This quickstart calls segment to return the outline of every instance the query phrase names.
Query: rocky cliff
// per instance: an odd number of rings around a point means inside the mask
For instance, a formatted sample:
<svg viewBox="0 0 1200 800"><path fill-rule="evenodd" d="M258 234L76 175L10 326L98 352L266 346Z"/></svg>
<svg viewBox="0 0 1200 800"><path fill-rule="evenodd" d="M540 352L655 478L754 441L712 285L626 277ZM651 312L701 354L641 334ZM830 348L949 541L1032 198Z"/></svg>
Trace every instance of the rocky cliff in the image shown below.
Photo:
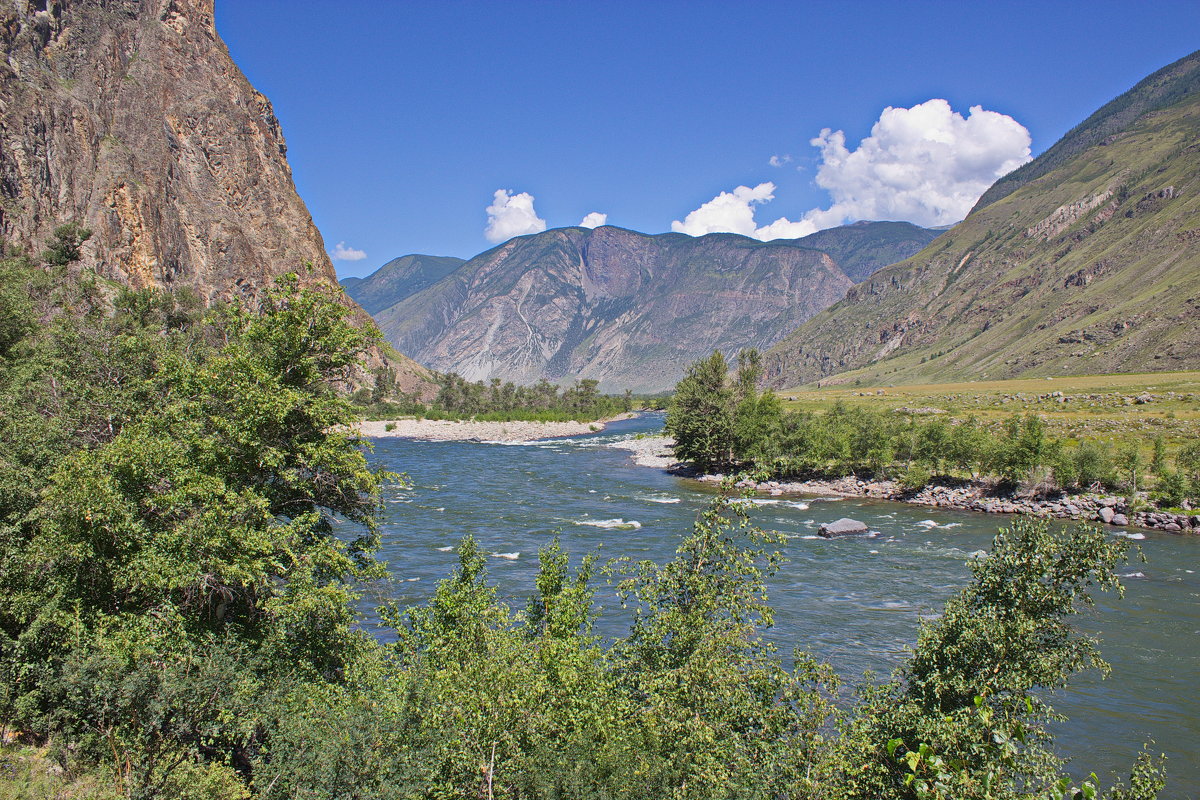
<svg viewBox="0 0 1200 800"><path fill-rule="evenodd" d="M790 241L763 242L732 234L713 234L696 238L680 234L646 235L606 225L597 229L565 228L513 239L466 262L449 276L374 315L389 341L427 366L477 379L496 378L522 383L549 380L598 379L605 390L659 391L673 387L688 364L718 348L730 354L744 347L767 348L788 331L844 295L852 282L827 254Z"/></svg>
<svg viewBox="0 0 1200 800"><path fill-rule="evenodd" d="M94 231L84 248L84 264L102 276L129 286L191 287L206 299L253 292L273 276L293 270L304 271L309 280L337 283L322 240L295 188L285 156L287 146L269 101L252 87L233 62L214 25L213 0L9 0L0 14L0 233L7 243L36 251L56 225L76 220ZM420 369L401 359L401 385L412 390L422 381Z"/></svg>
<svg viewBox="0 0 1200 800"><path fill-rule="evenodd" d="M1200 69L1199 52L1171 65L1106 107L1068 135L1064 147L1054 146L989 196L966 219L911 258L878 271L850 291L844 300L807 322L773 348L764 360L769 380L774 386L791 386L819 380L867 384L1200 368Z"/></svg>

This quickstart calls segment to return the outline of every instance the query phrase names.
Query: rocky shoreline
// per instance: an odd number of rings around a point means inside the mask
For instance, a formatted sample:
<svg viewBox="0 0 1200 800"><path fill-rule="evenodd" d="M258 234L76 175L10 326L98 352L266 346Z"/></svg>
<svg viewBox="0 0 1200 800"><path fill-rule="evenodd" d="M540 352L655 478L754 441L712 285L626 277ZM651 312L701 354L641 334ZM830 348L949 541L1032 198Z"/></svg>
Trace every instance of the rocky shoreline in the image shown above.
<svg viewBox="0 0 1200 800"><path fill-rule="evenodd" d="M1020 514L1048 518L1095 522L1116 527L1135 527L1166 532L1200 534L1200 510L1187 515L1147 509L1131 509L1125 497L1091 493L1044 498L1021 497L1000 493L995 486L986 483L963 481L935 483L914 492L903 488L896 480L866 481L850 476L832 480L782 481L757 482L747 479L740 480L735 486L769 496L795 494L869 498L946 509L996 514ZM611 445L632 451L635 463L708 483L718 483L726 479L725 475L698 475L686 465L679 463L672 454L673 439L666 436L648 436Z"/></svg>
<svg viewBox="0 0 1200 800"><path fill-rule="evenodd" d="M454 441L515 443L582 435L603 430L608 423L632 416L625 414L612 418L590 422L548 422L526 421L498 422L470 420L459 421L406 418L391 420L367 420L357 424L359 435L369 438L403 438L427 441Z"/></svg>
<svg viewBox="0 0 1200 800"><path fill-rule="evenodd" d="M935 483L914 492L904 489L895 481L862 481L851 476L833 480L814 480L793 482L741 480L735 485L739 488L748 488L767 495L796 494L870 498L937 508L997 514L1019 514L1047 518L1075 520L1100 523L1117 527L1136 527L1167 532L1200 534L1200 511L1190 514L1176 514L1164 511L1130 509L1127 498L1100 494L1061 495L1053 498L1027 498L998 493L992 485L971 482ZM707 482L720 482L726 478L722 475L701 475L695 479Z"/></svg>

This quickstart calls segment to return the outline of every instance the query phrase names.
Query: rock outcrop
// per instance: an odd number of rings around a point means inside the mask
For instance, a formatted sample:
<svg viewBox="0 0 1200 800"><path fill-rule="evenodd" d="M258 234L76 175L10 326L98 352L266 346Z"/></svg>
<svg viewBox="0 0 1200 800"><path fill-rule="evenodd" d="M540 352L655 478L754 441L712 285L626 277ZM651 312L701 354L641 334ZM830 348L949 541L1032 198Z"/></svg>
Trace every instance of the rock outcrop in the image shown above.
<svg viewBox="0 0 1200 800"><path fill-rule="evenodd" d="M94 232L83 248L83 263L102 277L130 287L188 287L206 299L253 294L276 275L297 270L308 280L337 284L334 271L309 212L295 191L280 125L267 98L253 88L234 63L214 26L213 0L23 0L7 3L0 17L0 234L6 243L37 252L56 225L78 221ZM413 389L423 380L421 370L405 359L398 360L401 387Z"/></svg>
<svg viewBox="0 0 1200 800"><path fill-rule="evenodd" d="M841 518L833 522L820 524L818 531L818 535L824 538L834 538L863 535L869 532L868 526L860 521L848 518Z"/></svg>

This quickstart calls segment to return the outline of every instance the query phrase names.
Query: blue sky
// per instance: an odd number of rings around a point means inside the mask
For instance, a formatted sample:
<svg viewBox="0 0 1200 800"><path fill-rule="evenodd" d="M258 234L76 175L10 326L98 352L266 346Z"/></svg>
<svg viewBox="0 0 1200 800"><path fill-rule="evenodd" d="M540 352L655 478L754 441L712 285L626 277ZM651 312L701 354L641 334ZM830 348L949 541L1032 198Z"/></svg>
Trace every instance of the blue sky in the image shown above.
<svg viewBox="0 0 1200 800"><path fill-rule="evenodd" d="M217 27L243 71L272 101L283 125L297 186L332 252L339 241L365 258L334 261L341 276L366 274L399 254L422 253L468 257L492 246L484 232L497 189L531 197L536 218L550 227L578 224L590 212L605 213L608 223L653 233L671 230L673 222L690 232L748 223L747 232L783 216L793 227L835 200L815 179L830 156L808 142L826 129L845 131L845 153L853 155L887 106L908 109L937 97L950 106L920 105L930 125L950 124L970 147L1002 139L1000 161L1022 147L1016 132L1023 125L1035 156L1087 115L1152 71L1200 47L1200 2L923 2L814 4L797 2L412 2L305 0L217 0ZM908 214L903 200L864 197L852 158L827 180L853 196L829 213L899 217ZM917 220L931 225L932 206L950 200L918 196ZM497 206L504 222L531 216L503 199ZM957 175L926 175L926 186L959 180ZM687 217L723 192L729 195L697 217ZM967 122L972 105L993 113ZM894 117L899 130L918 117ZM513 230L500 224L493 238Z"/></svg>

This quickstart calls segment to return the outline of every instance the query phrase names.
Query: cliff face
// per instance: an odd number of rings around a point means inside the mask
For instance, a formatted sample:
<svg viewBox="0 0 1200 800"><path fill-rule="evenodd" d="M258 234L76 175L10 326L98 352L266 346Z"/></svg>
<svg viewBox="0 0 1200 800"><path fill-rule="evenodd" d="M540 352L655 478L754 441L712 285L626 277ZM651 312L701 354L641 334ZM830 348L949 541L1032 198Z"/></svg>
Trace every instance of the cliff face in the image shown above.
<svg viewBox="0 0 1200 800"><path fill-rule="evenodd" d="M94 231L84 248L84 264L103 277L131 286L189 287L208 299L253 292L276 275L311 267L306 279L337 284L320 235L294 187L282 133L269 101L247 82L215 30L212 0L10 0L0 13L0 234L7 242L36 252L56 225L76 220ZM409 362L401 364L401 384L412 390L420 380L420 370Z"/></svg>
<svg viewBox="0 0 1200 800"><path fill-rule="evenodd" d="M1154 75L1155 104L1116 102L1104 107L1118 116L1092 115L1087 125L1106 134L1089 146L1076 129L1065 138L1070 147L1055 146L1030 164L1022 180L1002 179L1006 189L913 257L884 268L854 287L841 302L816 316L776 345L764 358L768 381L777 388L815 382L893 383L1200 368L1200 155L1200 54L1194 54ZM1127 108L1144 109L1130 118ZM1121 97L1137 100L1137 91Z"/></svg>
<svg viewBox="0 0 1200 800"><path fill-rule="evenodd" d="M389 340L427 366L477 379L497 378L519 382L597 378L605 390L657 391L672 388L690 363L718 348L730 354L745 347L767 348L795 326L844 295L852 282L827 254L789 241L763 242L727 233L694 238L680 234L646 235L606 225L597 229L565 228L517 238L471 259L449 276L374 315Z"/></svg>

